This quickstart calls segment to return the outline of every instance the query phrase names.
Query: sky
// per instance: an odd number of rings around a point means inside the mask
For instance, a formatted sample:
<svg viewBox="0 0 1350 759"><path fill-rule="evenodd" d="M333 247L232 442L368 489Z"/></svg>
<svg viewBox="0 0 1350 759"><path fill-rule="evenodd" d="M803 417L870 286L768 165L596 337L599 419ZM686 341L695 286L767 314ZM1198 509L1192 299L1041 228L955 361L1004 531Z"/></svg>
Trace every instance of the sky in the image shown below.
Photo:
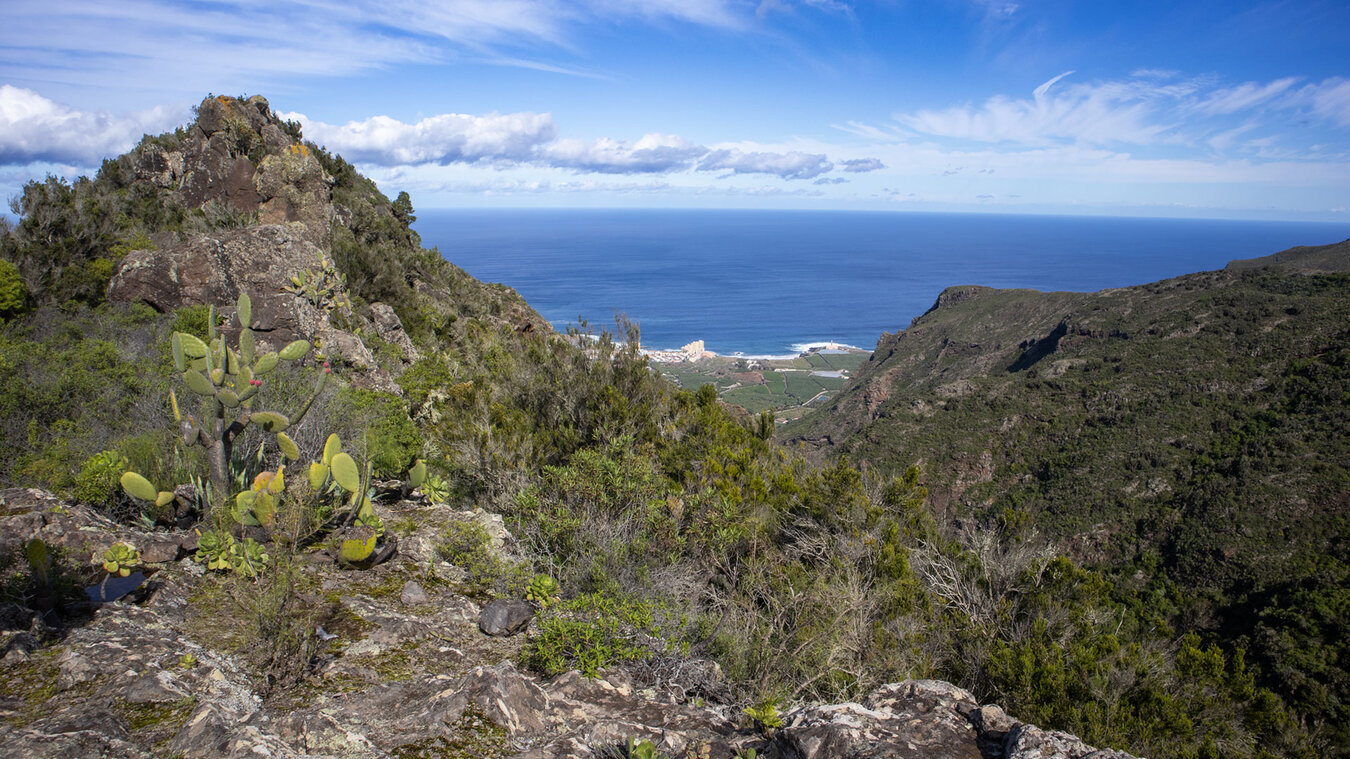
<svg viewBox="0 0 1350 759"><path fill-rule="evenodd" d="M418 208L531 207L642 207L940 211L1350 221L1350 2L1098 2L983 0L401 0L232 0L172 3L165 0L7 0L0 32L0 194L11 198L32 178L86 175L148 134L182 126L206 94L263 94L277 113L302 123L306 137L351 160L390 196L406 189Z"/></svg>

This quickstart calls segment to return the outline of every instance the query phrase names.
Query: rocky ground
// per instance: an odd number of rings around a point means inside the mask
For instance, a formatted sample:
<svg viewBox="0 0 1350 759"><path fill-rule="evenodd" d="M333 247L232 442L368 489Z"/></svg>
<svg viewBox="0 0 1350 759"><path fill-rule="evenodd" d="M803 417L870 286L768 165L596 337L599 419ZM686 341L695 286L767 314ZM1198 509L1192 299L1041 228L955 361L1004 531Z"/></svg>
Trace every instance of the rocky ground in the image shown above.
<svg viewBox="0 0 1350 759"><path fill-rule="evenodd" d="M322 549L301 555L295 583L321 612L314 621L323 639L305 679L295 686L267 688L235 634L239 581L207 571L188 554L197 537L191 530L140 532L38 490L0 490L0 551L7 601L0 610L0 757L620 757L627 739L648 740L667 757L766 757L871 757L1128 759L1123 752L1094 750L1073 737L1024 724L947 683L923 680L884 685L859 703L799 706L784 713L784 725L768 736L752 728L736 705L702 702L676 682L644 687L620 669L591 680L574 671L547 680L519 670L514 662L533 629L526 602L495 602L484 608L463 593L464 572L439 558L436 539L453 520L476 520L504 551L511 540L497 516L415 501L398 501L381 515L399 534L401 551L369 571L343 570ZM102 578L101 555L114 541L130 542L140 550L145 583L113 602L41 598L33 586L22 546L38 537L62 560L54 573L77 585ZM716 667L707 661L697 677L717 676ZM122 592L111 582L103 595Z"/></svg>

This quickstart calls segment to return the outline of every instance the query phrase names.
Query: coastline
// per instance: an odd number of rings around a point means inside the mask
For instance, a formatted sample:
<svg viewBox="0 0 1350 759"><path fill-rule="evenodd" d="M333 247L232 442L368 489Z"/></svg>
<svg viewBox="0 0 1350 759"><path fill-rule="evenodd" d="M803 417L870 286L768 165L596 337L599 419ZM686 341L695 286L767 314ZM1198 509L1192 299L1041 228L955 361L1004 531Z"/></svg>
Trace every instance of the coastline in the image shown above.
<svg viewBox="0 0 1350 759"><path fill-rule="evenodd" d="M771 412L777 424L798 418L823 405L849 382L859 366L866 362L872 351L832 341L805 342L791 347L804 349L792 354L745 355L741 354L719 355L707 350L702 341L694 341L675 351L643 349L654 370L686 390L694 390L706 385L712 385L723 402L741 407L751 414Z"/></svg>
<svg viewBox="0 0 1350 759"><path fill-rule="evenodd" d="M659 348L640 348L642 354L657 363L692 363L708 358L722 358L751 361L789 361L817 353L826 354L871 353L870 349L830 340L790 344L789 350L793 352L778 354L762 354L735 352L722 354L707 349L703 340L697 340L675 349Z"/></svg>

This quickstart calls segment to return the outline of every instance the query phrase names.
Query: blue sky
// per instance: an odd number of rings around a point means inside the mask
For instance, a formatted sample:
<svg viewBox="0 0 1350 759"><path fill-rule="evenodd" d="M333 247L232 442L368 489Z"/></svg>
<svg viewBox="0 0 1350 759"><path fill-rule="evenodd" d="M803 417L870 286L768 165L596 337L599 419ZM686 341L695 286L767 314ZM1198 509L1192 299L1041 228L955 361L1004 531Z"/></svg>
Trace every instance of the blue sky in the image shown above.
<svg viewBox="0 0 1350 759"><path fill-rule="evenodd" d="M1350 221L1350 2L1053 2L981 0L449 0L437 3L234 0L215 2L9 0L0 34L0 192L12 197L28 178L87 173L140 138L185 123L205 93L265 94L275 110L303 122L307 136L351 159L389 194L407 189L418 207L542 206L771 208L1068 213Z"/></svg>

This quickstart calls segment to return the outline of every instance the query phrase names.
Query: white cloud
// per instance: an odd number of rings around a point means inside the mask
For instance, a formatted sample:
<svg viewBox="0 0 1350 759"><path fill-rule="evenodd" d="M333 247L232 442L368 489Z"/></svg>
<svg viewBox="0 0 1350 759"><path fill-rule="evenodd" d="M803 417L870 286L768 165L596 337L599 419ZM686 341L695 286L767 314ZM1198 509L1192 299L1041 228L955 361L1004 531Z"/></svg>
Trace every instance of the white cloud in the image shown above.
<svg viewBox="0 0 1350 759"><path fill-rule="evenodd" d="M1248 82L1232 88L1217 90L1204 97L1197 107L1201 112L1212 114L1230 114L1249 109L1255 106L1268 101L1284 92L1297 82L1297 78L1287 77L1262 85L1255 82Z"/></svg>
<svg viewBox="0 0 1350 759"><path fill-rule="evenodd" d="M1314 111L1319 115L1335 122L1344 127L1350 127L1350 80L1337 77L1326 80L1319 84L1305 87L1300 95L1310 100Z"/></svg>
<svg viewBox="0 0 1350 759"><path fill-rule="evenodd" d="M1157 142L1175 128L1174 124L1155 120L1158 101L1176 99L1191 90L1187 85L1162 85L1137 81L1071 85L1055 90L1055 85L1074 72L1066 72L1047 81L1036 88L1031 99L1013 99L1002 95L991 97L981 107L965 106L897 115L897 120L907 128L923 134L993 143L1014 142L1034 145L1065 141L1099 145L1116 143L1147 144Z"/></svg>
<svg viewBox="0 0 1350 759"><path fill-rule="evenodd" d="M812 179L834 168L825 155L793 151L744 151L736 147L713 150L676 135L650 133L633 142L606 137L591 141L559 137L550 114L523 113L478 115L440 114L409 125L384 115L342 125L332 125L308 119L304 114L286 113L278 115L301 122L305 136L354 162L384 166L442 164L530 165L604 174L676 173L694 168L700 171L729 171L735 174L771 174L787 179ZM856 159L850 171L870 171L875 159Z"/></svg>
<svg viewBox="0 0 1350 759"><path fill-rule="evenodd" d="M735 174L772 174L787 179L812 179L833 169L834 165L822 154L812 154L796 151L783 153L775 152L745 152L737 148L716 150L710 152L699 161L697 169L701 171L729 171Z"/></svg>
<svg viewBox="0 0 1350 759"><path fill-rule="evenodd" d="M880 160L875 158L863 158L859 159L852 159L842 160L838 162L840 167L846 172L859 173L881 170L887 168L885 164Z"/></svg>
<svg viewBox="0 0 1350 759"><path fill-rule="evenodd" d="M478 115L440 114L409 124L382 115L338 126L308 119L302 114L281 114L283 118L298 120L302 123L305 136L352 161L382 165L506 161L529 161L537 147L555 139L556 131L550 114L523 113Z"/></svg>
<svg viewBox="0 0 1350 759"><path fill-rule="evenodd" d="M163 107L124 115L76 110L54 102L33 91L8 85L0 85L0 164L19 164L42 161L95 167L103 158L127 151L146 133L159 134L183 122L187 115Z"/></svg>
<svg viewBox="0 0 1350 759"><path fill-rule="evenodd" d="M694 161L708 152L707 148L690 142L679 136L652 133L644 136L634 143L623 140L604 138L590 142L573 139L561 139L541 151L542 160L553 166L591 172L617 174L646 173L662 173L683 170L692 166Z"/></svg>

